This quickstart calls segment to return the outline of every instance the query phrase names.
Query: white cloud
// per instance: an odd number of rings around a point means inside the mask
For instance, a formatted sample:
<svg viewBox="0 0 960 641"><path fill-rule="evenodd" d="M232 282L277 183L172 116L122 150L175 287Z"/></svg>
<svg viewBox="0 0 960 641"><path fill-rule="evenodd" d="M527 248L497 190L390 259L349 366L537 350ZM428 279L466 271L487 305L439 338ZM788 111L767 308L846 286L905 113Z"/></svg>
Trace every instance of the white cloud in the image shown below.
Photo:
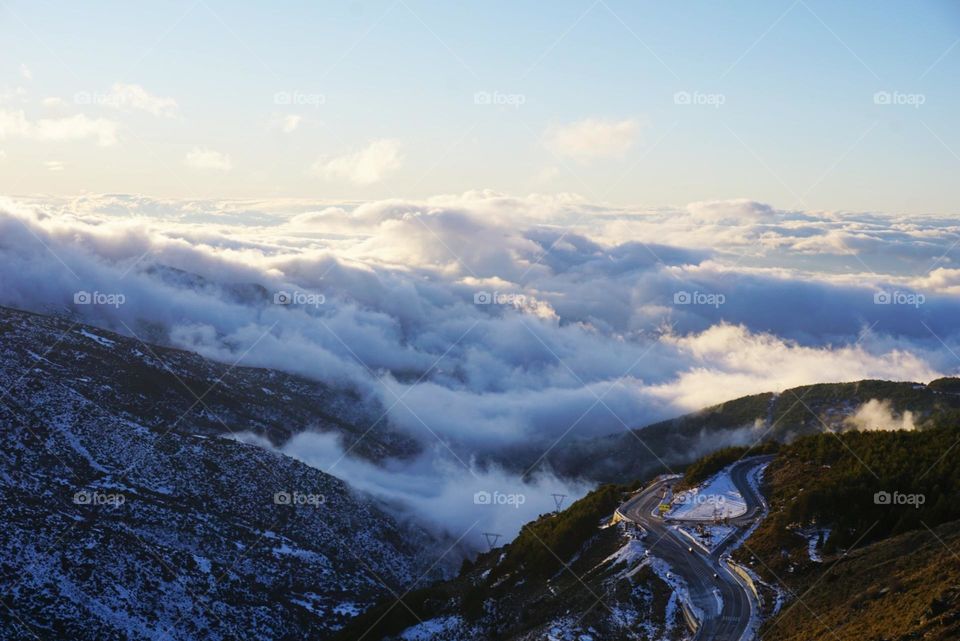
<svg viewBox="0 0 960 641"><path fill-rule="evenodd" d="M297 129L303 120L302 116L295 114L289 114L281 116L275 116L268 122L268 129L275 130L279 130L285 133L291 133Z"/></svg>
<svg viewBox="0 0 960 641"><path fill-rule="evenodd" d="M55 160L49 160L44 162L44 166L46 167L48 171L55 172L59 172L64 169L64 165L63 161Z"/></svg>
<svg viewBox="0 0 960 641"><path fill-rule="evenodd" d="M90 94L82 92L75 96L75 102L81 103L87 102L120 110L137 110L144 111L158 117L173 117L177 115L179 107L177 102L173 98L157 96L149 92L139 84L115 83L107 93L103 94L98 93Z"/></svg>
<svg viewBox="0 0 960 641"><path fill-rule="evenodd" d="M412 491L395 493L428 513L472 508L461 489L484 487L442 446L436 453L434 431L470 468L472 459L501 461L519 451L538 455L576 423L568 438L619 432L744 394L778 390L802 384L875 378L926 381L958 370L952 351L960 351L960 276L948 267L929 275L939 286L920 307L875 303L875 288L907 281L949 252L960 223L950 218L787 212L761 203L707 206L722 213L705 222L702 206L643 211L595 205L567 195L518 198L487 192L358 203L299 201L158 201L143 196L95 196L0 204L0 304L38 311L63 308L81 284L88 291L123 292L128 303L119 308L84 305L77 318L122 332L149 323L154 339L232 364L243 355L243 365L273 367L321 381L354 386L391 428L418 440L432 458L395 467ZM793 244L836 230L876 243L890 261L876 274L846 271L833 255L805 253ZM334 444L305 437L292 442L287 452L322 467L341 454ZM389 480L346 460L335 471L368 489L390 495ZM271 292L323 293L324 305L273 305ZM676 291L724 294L723 305L676 303ZM481 291L523 295L525 300L476 304L474 295ZM904 418L876 412L868 422L904 425ZM514 480L476 473L491 490ZM78 277L49 257L53 251Z"/></svg>
<svg viewBox="0 0 960 641"><path fill-rule="evenodd" d="M82 114L59 118L47 118L30 121L22 110L0 110L0 138L20 138L45 142L75 140L95 138L100 146L109 146L117 143L118 122L101 118L91 118Z"/></svg>
<svg viewBox="0 0 960 641"><path fill-rule="evenodd" d="M192 168L202 170L209 170L225 172L229 171L233 168L231 157L227 154L203 147L194 147L185 155L185 163Z"/></svg>
<svg viewBox="0 0 960 641"><path fill-rule="evenodd" d="M746 221L752 221L772 218L777 213L770 205L748 199L733 199L731 200L705 201L690 203L687 207L688 212L697 218L709 221L729 221L733 222Z"/></svg>
<svg viewBox="0 0 960 641"><path fill-rule="evenodd" d="M401 160L400 145L398 141L390 139L379 139L372 142L361 150L329 160L320 159L311 167L314 173L330 178L344 179L359 184L370 184L378 182L383 179L386 174L397 169L401 166Z"/></svg>
<svg viewBox="0 0 960 641"><path fill-rule="evenodd" d="M46 97L41 100L41 106L48 108L61 108L66 106L66 102L60 97L52 96L54 97Z"/></svg>
<svg viewBox="0 0 960 641"><path fill-rule="evenodd" d="M548 129L545 142L550 149L561 155L581 159L588 159L623 155L634 144L640 129L640 123L634 119L628 119L617 121L593 119L591 118Z"/></svg>
<svg viewBox="0 0 960 641"><path fill-rule="evenodd" d="M891 400L885 400L871 399L860 406L854 414L846 420L846 424L854 429L866 431L894 431L901 430L912 431L916 429L913 412L905 411L902 415L898 415L893 412Z"/></svg>
<svg viewBox="0 0 960 641"><path fill-rule="evenodd" d="M21 76L25 79L29 81L33 79L32 73L28 66L24 63L22 63L19 69Z"/></svg>

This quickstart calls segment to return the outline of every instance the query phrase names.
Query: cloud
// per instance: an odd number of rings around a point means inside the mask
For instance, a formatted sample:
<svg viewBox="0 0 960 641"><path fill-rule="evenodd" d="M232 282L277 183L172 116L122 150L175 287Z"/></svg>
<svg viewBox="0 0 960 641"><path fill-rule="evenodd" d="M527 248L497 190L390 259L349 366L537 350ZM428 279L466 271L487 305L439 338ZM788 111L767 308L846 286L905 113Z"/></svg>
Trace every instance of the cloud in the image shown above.
<svg viewBox="0 0 960 641"><path fill-rule="evenodd" d="M714 221L756 221L775 218L776 212L770 205L748 199L735 199L731 200L705 201L690 203L686 209L695 217L703 220Z"/></svg>
<svg viewBox="0 0 960 641"><path fill-rule="evenodd" d="M54 172L58 172L63 171L64 167L63 161L55 160L49 160L44 162L44 166L46 167L48 171Z"/></svg>
<svg viewBox="0 0 960 641"><path fill-rule="evenodd" d="M356 152L337 157L329 160L318 160L312 167L313 173L330 178L344 179L361 185L376 183L383 179L385 175L400 168L402 159L399 142L391 139L380 139L371 142L364 148Z"/></svg>
<svg viewBox="0 0 960 641"><path fill-rule="evenodd" d="M268 129L275 130L279 130L285 133L291 133L297 129L303 120L302 116L294 114L286 114L288 115L275 116L268 122Z"/></svg>
<svg viewBox="0 0 960 641"><path fill-rule="evenodd" d="M110 146L116 143L119 124L111 120L100 118L93 118L80 114L59 118L44 118L30 121L22 110L0 110L0 139L17 138L42 142L55 142L94 138L100 146Z"/></svg>
<svg viewBox="0 0 960 641"><path fill-rule="evenodd" d="M233 167L231 157L227 154L204 147L194 147L185 155L185 162L189 167L200 170L209 170L223 172L229 172Z"/></svg>
<svg viewBox="0 0 960 641"><path fill-rule="evenodd" d="M66 106L66 102L62 98L53 96L55 97L47 97L41 100L41 106L48 108L61 108Z"/></svg>
<svg viewBox="0 0 960 641"><path fill-rule="evenodd" d="M22 63L19 68L20 74L23 78L29 81L33 79L32 72L26 64Z"/></svg>
<svg viewBox="0 0 960 641"><path fill-rule="evenodd" d="M515 537L524 524L556 509L557 501L553 495L563 495L561 506L566 507L586 494L592 488L590 483L559 479L551 473L540 473L525 479L496 465L482 467L463 461L452 460L431 448L416 458L407 460L390 460L376 464L347 456L336 434L304 430L280 448L274 448L267 440L250 433L235 435L236 439L278 451L347 481L352 487L377 497L402 519L414 514L436 533L462 539L465 547L475 551L487 548L484 532L499 533L508 540ZM483 495L499 497L511 497L500 502L482 503Z"/></svg>
<svg viewBox="0 0 960 641"><path fill-rule="evenodd" d="M77 319L126 333L126 326L148 332L150 339L232 364L274 368L354 389L383 421L375 429L402 431L421 443L422 457L392 463L396 478L411 485L391 497L431 513L463 510L463 488L478 491L475 473L492 489L519 487L516 468L576 439L620 432L734 397L817 382L880 379L925 381L958 371L952 351L960 351L960 298L948 253L960 224L949 218L910 219L873 213L792 212L749 200L709 206L721 214L705 220L702 206L645 210L599 206L568 195L512 197L486 190L419 200L396 199L358 203L299 201L163 201L130 194L0 202L0 304L43 312L71 310ZM860 235L860 258L876 262L875 273L829 248L814 256L800 246L804 240L836 232ZM325 465L337 444L303 437L287 453ZM128 303L119 307L71 306L73 291L123 292ZM877 290L909 292L922 287L924 304L876 303ZM361 485L375 474L350 457L333 470ZM274 305L274 291L325 296L322 304ZM385 476L367 489L391 498ZM443 479L432 491L424 479ZM491 525L509 531L513 520ZM941 256L946 264L926 273Z"/></svg>
<svg viewBox="0 0 960 641"><path fill-rule="evenodd" d="M112 85L108 92L89 94L83 91L75 96L75 102L83 104L94 104L124 111L138 110L146 112L154 116L170 118L174 117L178 114L179 108L178 103L172 98L159 96L152 94L139 84L118 83Z"/></svg>
<svg viewBox="0 0 960 641"><path fill-rule="evenodd" d="M569 124L548 129L545 142L548 148L561 155L581 159L590 159L622 155L633 146L640 129L640 124L635 118L618 121L591 119L586 119Z"/></svg>
<svg viewBox="0 0 960 641"><path fill-rule="evenodd" d="M907 410L901 415L897 415L893 412L891 400L884 400L872 399L859 407L854 414L845 421L848 426L854 429L866 431L887 431L904 430L911 431L916 429L913 412Z"/></svg>

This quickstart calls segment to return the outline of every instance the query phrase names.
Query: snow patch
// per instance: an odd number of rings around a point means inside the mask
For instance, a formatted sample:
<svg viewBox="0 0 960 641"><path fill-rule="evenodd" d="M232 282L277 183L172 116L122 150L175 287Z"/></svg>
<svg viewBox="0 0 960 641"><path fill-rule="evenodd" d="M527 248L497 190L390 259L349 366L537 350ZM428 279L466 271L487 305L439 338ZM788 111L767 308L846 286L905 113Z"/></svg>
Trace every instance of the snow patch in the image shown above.
<svg viewBox="0 0 960 641"><path fill-rule="evenodd" d="M404 631L399 637L405 641L429 641L433 639L438 635L448 633L454 630L462 624L462 619L458 616L446 616L427 620Z"/></svg>
<svg viewBox="0 0 960 641"><path fill-rule="evenodd" d="M704 521L714 521L739 517L747 512L747 503L737 489L730 474L729 466L715 475L702 485L677 495L673 500L672 507L664 517L679 520Z"/></svg>
<svg viewBox="0 0 960 641"><path fill-rule="evenodd" d="M89 332L84 329L81 329L76 332L86 338L87 338L92 340L105 347L112 348L116 345L115 341L106 338Z"/></svg>

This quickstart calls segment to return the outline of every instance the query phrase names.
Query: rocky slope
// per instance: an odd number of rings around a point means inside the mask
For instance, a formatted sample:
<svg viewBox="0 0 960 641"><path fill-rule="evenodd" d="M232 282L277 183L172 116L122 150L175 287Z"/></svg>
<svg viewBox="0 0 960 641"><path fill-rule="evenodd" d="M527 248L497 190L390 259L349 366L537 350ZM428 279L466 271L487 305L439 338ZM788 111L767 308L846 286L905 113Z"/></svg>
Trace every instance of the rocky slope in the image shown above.
<svg viewBox="0 0 960 641"><path fill-rule="evenodd" d="M296 426L313 425L355 434L361 417L350 413L350 402L314 384L270 371L225 367L186 353L162 349L63 320L0 309L0 539L0 639L230 639L256 637L281 639L326 638L374 601L440 575L427 552L435 547L424 532L398 524L371 500L354 494L338 479L268 450L217 437L227 431L253 430L281 440ZM403 441L385 435L364 451L370 458L403 451Z"/></svg>

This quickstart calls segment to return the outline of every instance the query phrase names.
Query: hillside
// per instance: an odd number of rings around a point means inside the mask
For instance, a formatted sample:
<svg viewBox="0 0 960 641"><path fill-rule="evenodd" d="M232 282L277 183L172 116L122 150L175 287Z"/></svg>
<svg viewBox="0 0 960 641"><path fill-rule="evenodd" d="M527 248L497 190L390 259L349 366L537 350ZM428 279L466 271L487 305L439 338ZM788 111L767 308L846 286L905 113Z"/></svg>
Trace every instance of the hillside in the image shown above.
<svg viewBox="0 0 960 641"><path fill-rule="evenodd" d="M960 560L954 551L960 549L960 472L950 456L960 441L960 424L952 413L938 417L933 428L922 432L878 432L811 436L781 448L766 480L772 512L740 551L740 558L789 599L787 607L764 626L764 639L795 639L799 629L805 638L870 639L956 639L960 629Z"/></svg>
<svg viewBox="0 0 960 641"><path fill-rule="evenodd" d="M219 436L244 431L254 432L279 445L298 432L308 429L336 432L356 455L376 460L391 456L409 456L419 448L413 439L389 430L383 420L367 433L380 414L350 389L334 387L275 370L230 365L206 359L192 352L160 346L78 323L68 318L38 315L0 306L0 375L13 383L19 375L31 368L34 374L21 382L57 380L87 399L152 429L171 429L183 433ZM150 334L147 327L130 328L143 338Z"/></svg>
<svg viewBox="0 0 960 641"><path fill-rule="evenodd" d="M359 612L387 594L413 586L418 577L437 578L441 573L427 553L437 542L415 527L400 524L370 499L360 496L335 477L264 449L214 436L226 430L252 429L280 437L301 419L321 419L323 389L265 370L227 369L191 355L144 346L111 334L49 318L3 310L0 326L0 438L0 584L5 608L0 620L0 639L18 639L237 639L254 629L266 639L326 638ZM179 381L190 381L200 395L222 376L222 384L180 422L176 414L190 410L192 401ZM269 395L248 393L261 385L289 403L257 401ZM392 442L384 438L367 453L373 457ZM335 406L326 409L330 416L341 413Z"/></svg>
<svg viewBox="0 0 960 641"><path fill-rule="evenodd" d="M610 525L611 514L634 487L605 485L560 513L545 515L526 526L514 542L481 555L475 562L465 562L458 578L403 596L402 604L392 597L350 623L337 637L337 641L391 639L428 639L432 641L570 639L589 637L597 639L681 639L687 631L671 589L650 564L635 530L626 523Z"/></svg>
<svg viewBox="0 0 960 641"><path fill-rule="evenodd" d="M780 393L766 393L738 398L686 415L633 430L592 439L571 440L551 451L550 465L564 473L584 476L606 482L624 482L674 470L666 468L682 468L703 456L722 448L756 444L762 441L788 442L800 436L819 433L826 430L845 431L853 429L850 419L866 404L883 402L883 409L898 417L908 412L918 428L930 427L941 415L960 408L959 379L945 377L925 385L917 383L867 380L855 382L818 384L788 389Z"/></svg>
<svg viewBox="0 0 960 641"><path fill-rule="evenodd" d="M928 407L921 430L829 433L799 437L789 444L764 446L763 451L776 452L765 473L763 488L769 503L768 513L733 556L754 573L764 619L761 640L836 638L840 640L955 639L960 629L960 501L960 472L949 454L960 445L960 422L950 397L957 388L947 379L926 388L910 386L919 399L904 394L899 400L901 409ZM526 526L515 541L464 565L459 577L398 599L390 598L352 622L338 638L459 640L472 639L514 641L540 639L644 639L681 638L685 632L666 570L646 555L646 542L629 523L614 523L613 512L638 484L628 486L604 485L560 514L545 515ZM677 479L678 487L694 487L758 448L728 448L688 465L686 478ZM828 388L820 388L831 402L845 402ZM869 383L867 395L885 388ZM918 495L924 499L895 498Z"/></svg>

